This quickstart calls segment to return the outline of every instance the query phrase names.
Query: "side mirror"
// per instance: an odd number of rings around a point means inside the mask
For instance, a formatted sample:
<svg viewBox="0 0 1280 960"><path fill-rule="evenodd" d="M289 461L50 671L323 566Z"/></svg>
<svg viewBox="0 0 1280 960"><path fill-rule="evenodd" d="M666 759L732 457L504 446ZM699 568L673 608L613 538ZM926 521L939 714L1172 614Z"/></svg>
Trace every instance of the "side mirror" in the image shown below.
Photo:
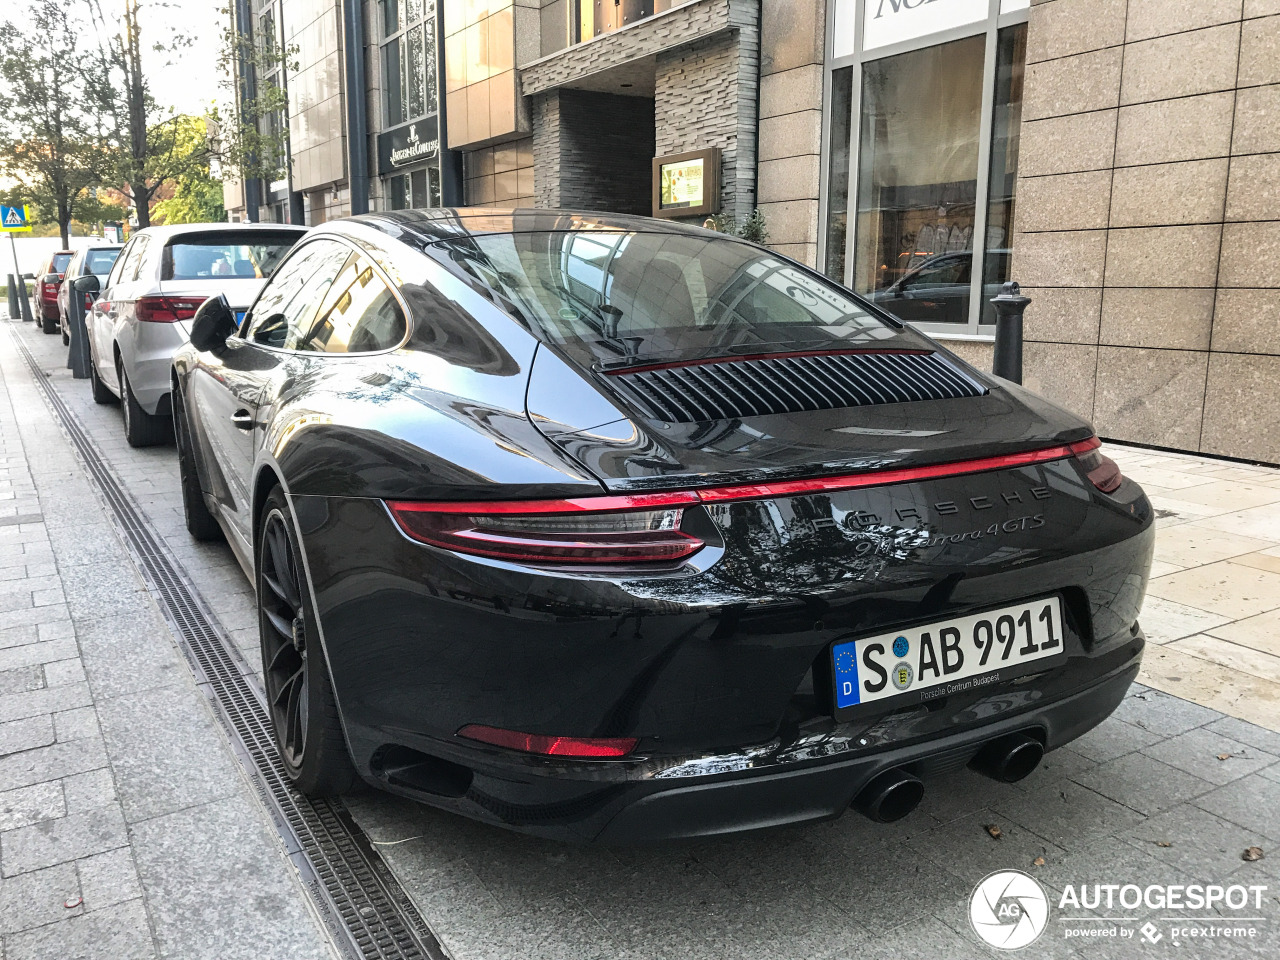
<svg viewBox="0 0 1280 960"><path fill-rule="evenodd" d="M72 281L74 287L79 293L97 297L101 290L101 284L99 278L92 274L87 274Z"/></svg>
<svg viewBox="0 0 1280 960"><path fill-rule="evenodd" d="M236 318L224 295L219 294L204 301L194 314L190 341L198 350L215 352L225 346L227 340L237 329Z"/></svg>
<svg viewBox="0 0 1280 960"><path fill-rule="evenodd" d="M22 274L22 279L27 280L35 280L35 274L27 272Z"/></svg>

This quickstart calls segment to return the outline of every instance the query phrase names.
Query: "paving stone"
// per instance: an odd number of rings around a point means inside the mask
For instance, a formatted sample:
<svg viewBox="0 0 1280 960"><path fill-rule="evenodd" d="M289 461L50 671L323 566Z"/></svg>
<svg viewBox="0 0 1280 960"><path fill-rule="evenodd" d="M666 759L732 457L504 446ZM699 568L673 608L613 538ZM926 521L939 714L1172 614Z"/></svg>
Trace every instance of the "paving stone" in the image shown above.
<svg viewBox="0 0 1280 960"><path fill-rule="evenodd" d="M1195 806L1249 830L1268 837L1273 841L1280 842L1280 783L1255 774L1247 776L1196 798L1193 802Z"/></svg>
<svg viewBox="0 0 1280 960"><path fill-rule="evenodd" d="M57 740L62 742L99 736L100 732L95 707L89 706L53 713L53 719Z"/></svg>
<svg viewBox="0 0 1280 960"><path fill-rule="evenodd" d="M1037 791L1023 793L994 806L998 824L1002 822L998 817L1005 817L1068 851L1098 838L1131 828L1143 820L1142 815L1128 807L1070 781L1061 781L1055 784L1049 784Z"/></svg>
<svg viewBox="0 0 1280 960"><path fill-rule="evenodd" d="M79 860L76 865L86 909L92 912L143 896L130 848L123 847L118 849Z"/></svg>
<svg viewBox="0 0 1280 960"><path fill-rule="evenodd" d="M1112 717L1070 743L1071 749L1091 760L1102 763L1153 744L1163 739L1162 735L1119 719Z"/></svg>
<svg viewBox="0 0 1280 960"><path fill-rule="evenodd" d="M75 814L0 833L0 873L9 876L99 853L126 845L128 840L123 819L117 807L110 806L84 813Z"/></svg>
<svg viewBox="0 0 1280 960"><path fill-rule="evenodd" d="M66 811L61 783L57 781L49 781L7 791L0 793L0 832L64 816Z"/></svg>
<svg viewBox="0 0 1280 960"><path fill-rule="evenodd" d="M68 776L107 765L107 757L102 741L95 739L87 739L66 743L57 743L0 758L0 790L6 790Z"/></svg>
<svg viewBox="0 0 1280 960"><path fill-rule="evenodd" d="M1276 756L1280 756L1280 733L1231 717L1223 716L1203 728L1216 734L1221 734Z"/></svg>
<svg viewBox="0 0 1280 960"><path fill-rule="evenodd" d="M1217 733L1203 729L1196 729L1144 749L1144 753L1214 784L1225 784L1277 762L1280 758ZM1218 758L1229 753L1227 760Z"/></svg>
<svg viewBox="0 0 1280 960"><path fill-rule="evenodd" d="M88 684L71 685L0 697L0 721L5 721L76 708L88 705L92 702Z"/></svg>
<svg viewBox="0 0 1280 960"><path fill-rule="evenodd" d="M1190 804L1184 804L1156 816L1122 834L1121 839L1144 850L1152 856L1185 874L1198 877L1203 882L1214 882L1229 875L1240 866L1242 852L1249 846L1267 844L1265 837ZM1169 842L1170 847L1160 847L1158 842Z"/></svg>
<svg viewBox="0 0 1280 960"><path fill-rule="evenodd" d="M63 660L52 663L46 663L43 667L45 682L48 687L53 687L86 682L87 678L81 662L78 656L74 659Z"/></svg>
<svg viewBox="0 0 1280 960"><path fill-rule="evenodd" d="M0 650L7 650L17 647L37 642L38 638L37 624L18 624L0 630Z"/></svg>
<svg viewBox="0 0 1280 960"><path fill-rule="evenodd" d="M0 723L0 756L11 754L47 745L53 743L55 738L53 719L48 714Z"/></svg>
<svg viewBox="0 0 1280 960"><path fill-rule="evenodd" d="M131 901L112 910L98 913L90 912L63 922L31 930L6 938L5 960L154 960L157 954L149 932L147 913L141 901Z"/></svg>
<svg viewBox="0 0 1280 960"><path fill-rule="evenodd" d="M155 924L155 934L165 956L189 958L215 957L219 960L261 960L263 943L271 943L274 954L296 960L328 958L328 950L301 899L296 883L281 869L279 848L265 825L263 812L242 795L134 824L134 856ZM252 888L254 896L246 898L242 891Z"/></svg>
<svg viewBox="0 0 1280 960"><path fill-rule="evenodd" d="M0 671L0 697L6 697L12 694L35 691L45 687L44 677L40 666L34 665Z"/></svg>
<svg viewBox="0 0 1280 960"><path fill-rule="evenodd" d="M67 606L74 620L94 619L131 613L141 606L149 606L151 601L131 564L78 566L69 567L62 573L62 584L67 597Z"/></svg>
<svg viewBox="0 0 1280 960"><path fill-rule="evenodd" d="M1061 859L1067 853L1064 849L1016 823L1009 822L991 810L983 810L927 831L911 838L908 848L921 858L931 861L967 883L975 884L987 874L1000 869L1012 868L1029 870L1036 858ZM1000 839L994 839L985 828L996 823L1001 829Z"/></svg>
<svg viewBox="0 0 1280 960"><path fill-rule="evenodd" d="M189 682L175 686L161 687L100 702L98 712L104 738L110 753L125 815L130 823L235 794L242 788L243 780L203 699Z"/></svg>
<svg viewBox="0 0 1280 960"><path fill-rule="evenodd" d="M21 667L25 667L78 657L79 651L73 636L39 642L30 642L0 650L0 670L9 670ZM36 637L32 636L32 641L36 641Z"/></svg>
<svg viewBox="0 0 1280 960"><path fill-rule="evenodd" d="M171 685L189 676L189 670L176 648L167 628L148 599L146 608L135 610L132 614L77 622L77 634L80 641L83 661L94 695L102 700L156 687Z"/></svg>
<svg viewBox="0 0 1280 960"><path fill-rule="evenodd" d="M1216 710L1152 689L1148 689L1143 692L1124 699L1112 716L1116 718L1143 728L1163 737L1175 736L1211 722L1221 716Z"/></svg>
<svg viewBox="0 0 1280 960"><path fill-rule="evenodd" d="M110 768L105 767L64 778L61 782L68 812L75 813L87 811L114 804L117 798L114 777Z"/></svg>
<svg viewBox="0 0 1280 960"><path fill-rule="evenodd" d="M1026 778L1011 785L1014 789L1026 792L1039 789L1046 784L1085 773L1097 766L1097 762L1084 756L1068 745L1046 753L1040 763Z"/></svg>
<svg viewBox="0 0 1280 960"><path fill-rule="evenodd" d="M1150 816L1213 790L1213 784L1163 763L1143 753L1127 755L1101 765L1086 773L1072 778L1078 783L1145 815Z"/></svg>
<svg viewBox="0 0 1280 960"><path fill-rule="evenodd" d="M66 863L12 877L0 877L0 933L9 934L63 920L84 912L83 906L68 911L65 902L80 895L80 888L75 863Z"/></svg>

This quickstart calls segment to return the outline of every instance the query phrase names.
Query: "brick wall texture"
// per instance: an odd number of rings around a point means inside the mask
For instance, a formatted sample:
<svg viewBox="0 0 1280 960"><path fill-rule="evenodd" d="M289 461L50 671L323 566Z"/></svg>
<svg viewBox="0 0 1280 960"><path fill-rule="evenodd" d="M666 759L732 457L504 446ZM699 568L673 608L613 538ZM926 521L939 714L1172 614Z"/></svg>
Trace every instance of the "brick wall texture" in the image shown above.
<svg viewBox="0 0 1280 960"><path fill-rule="evenodd" d="M647 98L623 96L562 88L535 96L533 149L535 198L538 206L596 210L646 215L651 211L651 164L653 153L654 101Z"/></svg>
<svg viewBox="0 0 1280 960"><path fill-rule="evenodd" d="M1268 0L1046 0L1031 7L1012 274L1034 300L1026 315L1026 384L1091 419L1103 437L1280 463L1280 116L1280 3Z"/></svg>

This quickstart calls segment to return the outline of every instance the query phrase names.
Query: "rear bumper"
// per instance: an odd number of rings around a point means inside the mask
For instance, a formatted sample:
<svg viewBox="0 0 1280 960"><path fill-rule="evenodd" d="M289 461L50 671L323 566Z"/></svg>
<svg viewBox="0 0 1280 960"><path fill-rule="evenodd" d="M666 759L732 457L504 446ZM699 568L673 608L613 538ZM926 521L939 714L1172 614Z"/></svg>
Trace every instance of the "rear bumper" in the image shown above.
<svg viewBox="0 0 1280 960"><path fill-rule="evenodd" d="M517 759L504 770L493 769L491 757L475 769L462 797L444 797L381 771L363 768L365 779L382 789L525 833L566 841L631 844L700 837L828 820L844 814L862 788L883 771L900 767L924 780L928 792L931 778L966 765L985 743L1014 732L1032 734L1050 750L1063 746L1099 724L1115 710L1138 673L1144 640L1138 631L1124 645L1128 656L1098 681L1074 693L956 733L897 746L858 748L858 739L834 729L791 745L788 749L699 757L656 772L596 762L602 779L594 783L575 778L566 765ZM817 751L824 748L844 751L822 759L796 760L806 748ZM619 775L632 777L619 782L609 777L610 767ZM746 766L722 774L715 770Z"/></svg>

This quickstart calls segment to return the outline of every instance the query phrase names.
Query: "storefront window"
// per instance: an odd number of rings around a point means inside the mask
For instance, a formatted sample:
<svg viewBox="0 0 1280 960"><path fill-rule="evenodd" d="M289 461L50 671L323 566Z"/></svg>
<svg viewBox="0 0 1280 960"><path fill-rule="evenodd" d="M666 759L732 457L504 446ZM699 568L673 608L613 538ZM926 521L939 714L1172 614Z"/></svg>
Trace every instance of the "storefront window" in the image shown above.
<svg viewBox="0 0 1280 960"><path fill-rule="evenodd" d="M850 135L854 70L850 66L833 72L831 82L831 128L828 176L829 216L827 225L825 273L838 282L844 281L846 259Z"/></svg>
<svg viewBox="0 0 1280 960"><path fill-rule="evenodd" d="M382 11L384 42L381 47L387 108L386 126L394 126L437 113L435 30L434 20L435 10L433 0L383 0Z"/></svg>
<svg viewBox="0 0 1280 960"><path fill-rule="evenodd" d="M418 209L439 207L441 202L440 169L434 164L428 167L405 174L398 174L389 178L390 190L390 209L394 210L412 208Z"/></svg>
<svg viewBox="0 0 1280 960"><path fill-rule="evenodd" d="M854 289L869 295L909 322L968 323L971 267L976 207L985 38L977 36L867 63L863 68Z"/></svg>
<svg viewBox="0 0 1280 960"><path fill-rule="evenodd" d="M999 292L1000 285L1010 279L1011 245L1017 174L1027 27L1022 24L999 31L998 39L986 234L986 250L983 282L984 300L981 323L995 324L994 308L987 302Z"/></svg>

